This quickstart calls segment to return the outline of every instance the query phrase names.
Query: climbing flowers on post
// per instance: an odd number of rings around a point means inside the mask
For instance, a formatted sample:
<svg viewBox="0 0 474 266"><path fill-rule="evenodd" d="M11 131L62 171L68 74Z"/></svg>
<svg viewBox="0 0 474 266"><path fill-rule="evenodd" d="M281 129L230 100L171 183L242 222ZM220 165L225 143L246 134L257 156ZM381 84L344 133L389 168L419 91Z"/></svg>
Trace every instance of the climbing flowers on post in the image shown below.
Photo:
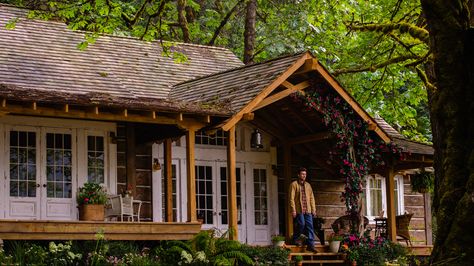
<svg viewBox="0 0 474 266"><path fill-rule="evenodd" d="M368 123L364 121L356 114L351 106L332 90L328 90L323 88L319 88L313 84L312 87L306 90L305 94L300 93L296 93L292 95L295 101L302 103L308 108L316 111L322 114L324 123L334 135L336 138L336 143L333 148L329 153L330 161L338 166L339 170L339 174L345 178L345 189L341 196L345 202L348 213L353 214L359 212L359 197L363 190L363 183L371 165L383 165L387 163L383 160L396 154L399 158L403 156L402 150L398 147L389 143L387 144L378 138L374 138L369 134ZM387 155L382 158L382 154Z"/></svg>

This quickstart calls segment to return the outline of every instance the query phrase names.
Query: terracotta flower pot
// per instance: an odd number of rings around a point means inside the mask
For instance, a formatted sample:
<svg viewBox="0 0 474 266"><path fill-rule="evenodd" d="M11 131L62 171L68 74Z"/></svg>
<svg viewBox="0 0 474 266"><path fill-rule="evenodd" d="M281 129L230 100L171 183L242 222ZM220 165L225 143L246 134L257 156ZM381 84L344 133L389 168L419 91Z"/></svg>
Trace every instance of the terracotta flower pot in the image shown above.
<svg viewBox="0 0 474 266"><path fill-rule="evenodd" d="M88 204L84 205L80 205L79 208L79 220L86 221L104 221L104 205L102 204Z"/></svg>

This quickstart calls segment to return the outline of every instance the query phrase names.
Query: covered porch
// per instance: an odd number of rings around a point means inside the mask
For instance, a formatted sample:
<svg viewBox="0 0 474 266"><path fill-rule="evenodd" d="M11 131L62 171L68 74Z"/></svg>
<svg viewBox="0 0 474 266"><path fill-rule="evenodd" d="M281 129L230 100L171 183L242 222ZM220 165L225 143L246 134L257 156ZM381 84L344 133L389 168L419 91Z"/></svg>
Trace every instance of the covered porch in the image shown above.
<svg viewBox="0 0 474 266"><path fill-rule="evenodd" d="M278 178L279 233L290 237L293 231L292 219L287 209L288 205L287 191L292 178L296 176L296 170L301 166L309 167L309 181L313 186L316 196L318 215L326 220L323 226L326 234L332 233L330 228L335 219L346 214L346 209L341 200L341 194L344 190L345 181L338 162L329 157L340 136L328 128L324 116L301 101L295 94L305 95L315 90L328 91L348 104L347 113L353 114L365 123L370 137L381 141L387 147L397 147L404 156L394 157L391 150L379 154L384 163L380 165L371 165L368 174L384 180L378 188L383 191L384 212L387 222L387 238L393 241L397 240L396 223L396 215L405 212L415 213L412 231L416 239L413 249L425 253L429 251L432 243L431 236L431 220L429 196L412 193L409 187L409 177L405 170L431 167L433 150L430 146L407 140L382 120L372 118L347 92L311 54L307 53L278 59L219 74L212 77L189 82L178 85L173 95L195 100L193 92L199 92L200 99L213 96L231 99L235 114L220 124L211 128L221 128L228 132L229 140L235 133L237 124L248 124L271 137L271 145L276 148L277 160L272 167ZM235 145L228 145L229 185L235 184L232 177L235 167ZM236 227L236 222L237 208L229 197L229 220ZM227 95L229 87L240 88ZM373 220L379 213L370 215L374 226ZM400 199L408 204L397 205ZM206 91L204 85L213 90Z"/></svg>

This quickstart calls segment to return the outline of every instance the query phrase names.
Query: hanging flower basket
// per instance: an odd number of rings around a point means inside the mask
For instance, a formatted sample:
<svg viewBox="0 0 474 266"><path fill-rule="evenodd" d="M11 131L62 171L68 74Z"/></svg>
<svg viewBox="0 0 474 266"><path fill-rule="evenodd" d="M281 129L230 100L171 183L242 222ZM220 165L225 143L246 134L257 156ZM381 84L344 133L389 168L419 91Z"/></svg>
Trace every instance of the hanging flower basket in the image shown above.
<svg viewBox="0 0 474 266"><path fill-rule="evenodd" d="M418 192L421 193L426 193L433 190L434 184L434 177L432 172L421 171L420 173L415 174L411 176L411 183L412 191Z"/></svg>

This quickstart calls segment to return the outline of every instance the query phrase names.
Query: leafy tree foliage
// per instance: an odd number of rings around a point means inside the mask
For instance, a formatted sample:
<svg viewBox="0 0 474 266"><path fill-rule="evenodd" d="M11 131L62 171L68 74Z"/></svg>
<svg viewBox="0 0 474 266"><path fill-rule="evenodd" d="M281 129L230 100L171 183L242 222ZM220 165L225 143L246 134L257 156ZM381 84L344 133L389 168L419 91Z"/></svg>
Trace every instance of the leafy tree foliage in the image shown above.
<svg viewBox="0 0 474 266"><path fill-rule="evenodd" d="M310 50L330 69L365 108L374 115L378 114L397 127L405 135L416 140L431 141L427 108L427 96L416 68L427 59L429 54L427 44L415 36L409 25L421 25L421 5L416 1L386 0L365 1L307 0L230 0L226 1L218 0L136 0L132 1L116 0L38 0L0 0L7 3L20 5L48 12L37 12L33 15L48 19L61 19L67 22L70 28L92 31L78 47L84 50L100 33L133 36L148 41L157 40L180 41L228 47L247 62L256 62L286 54ZM256 7L255 21L248 22L249 7ZM175 54L178 60L186 60ZM246 41L246 36L255 40Z"/></svg>

